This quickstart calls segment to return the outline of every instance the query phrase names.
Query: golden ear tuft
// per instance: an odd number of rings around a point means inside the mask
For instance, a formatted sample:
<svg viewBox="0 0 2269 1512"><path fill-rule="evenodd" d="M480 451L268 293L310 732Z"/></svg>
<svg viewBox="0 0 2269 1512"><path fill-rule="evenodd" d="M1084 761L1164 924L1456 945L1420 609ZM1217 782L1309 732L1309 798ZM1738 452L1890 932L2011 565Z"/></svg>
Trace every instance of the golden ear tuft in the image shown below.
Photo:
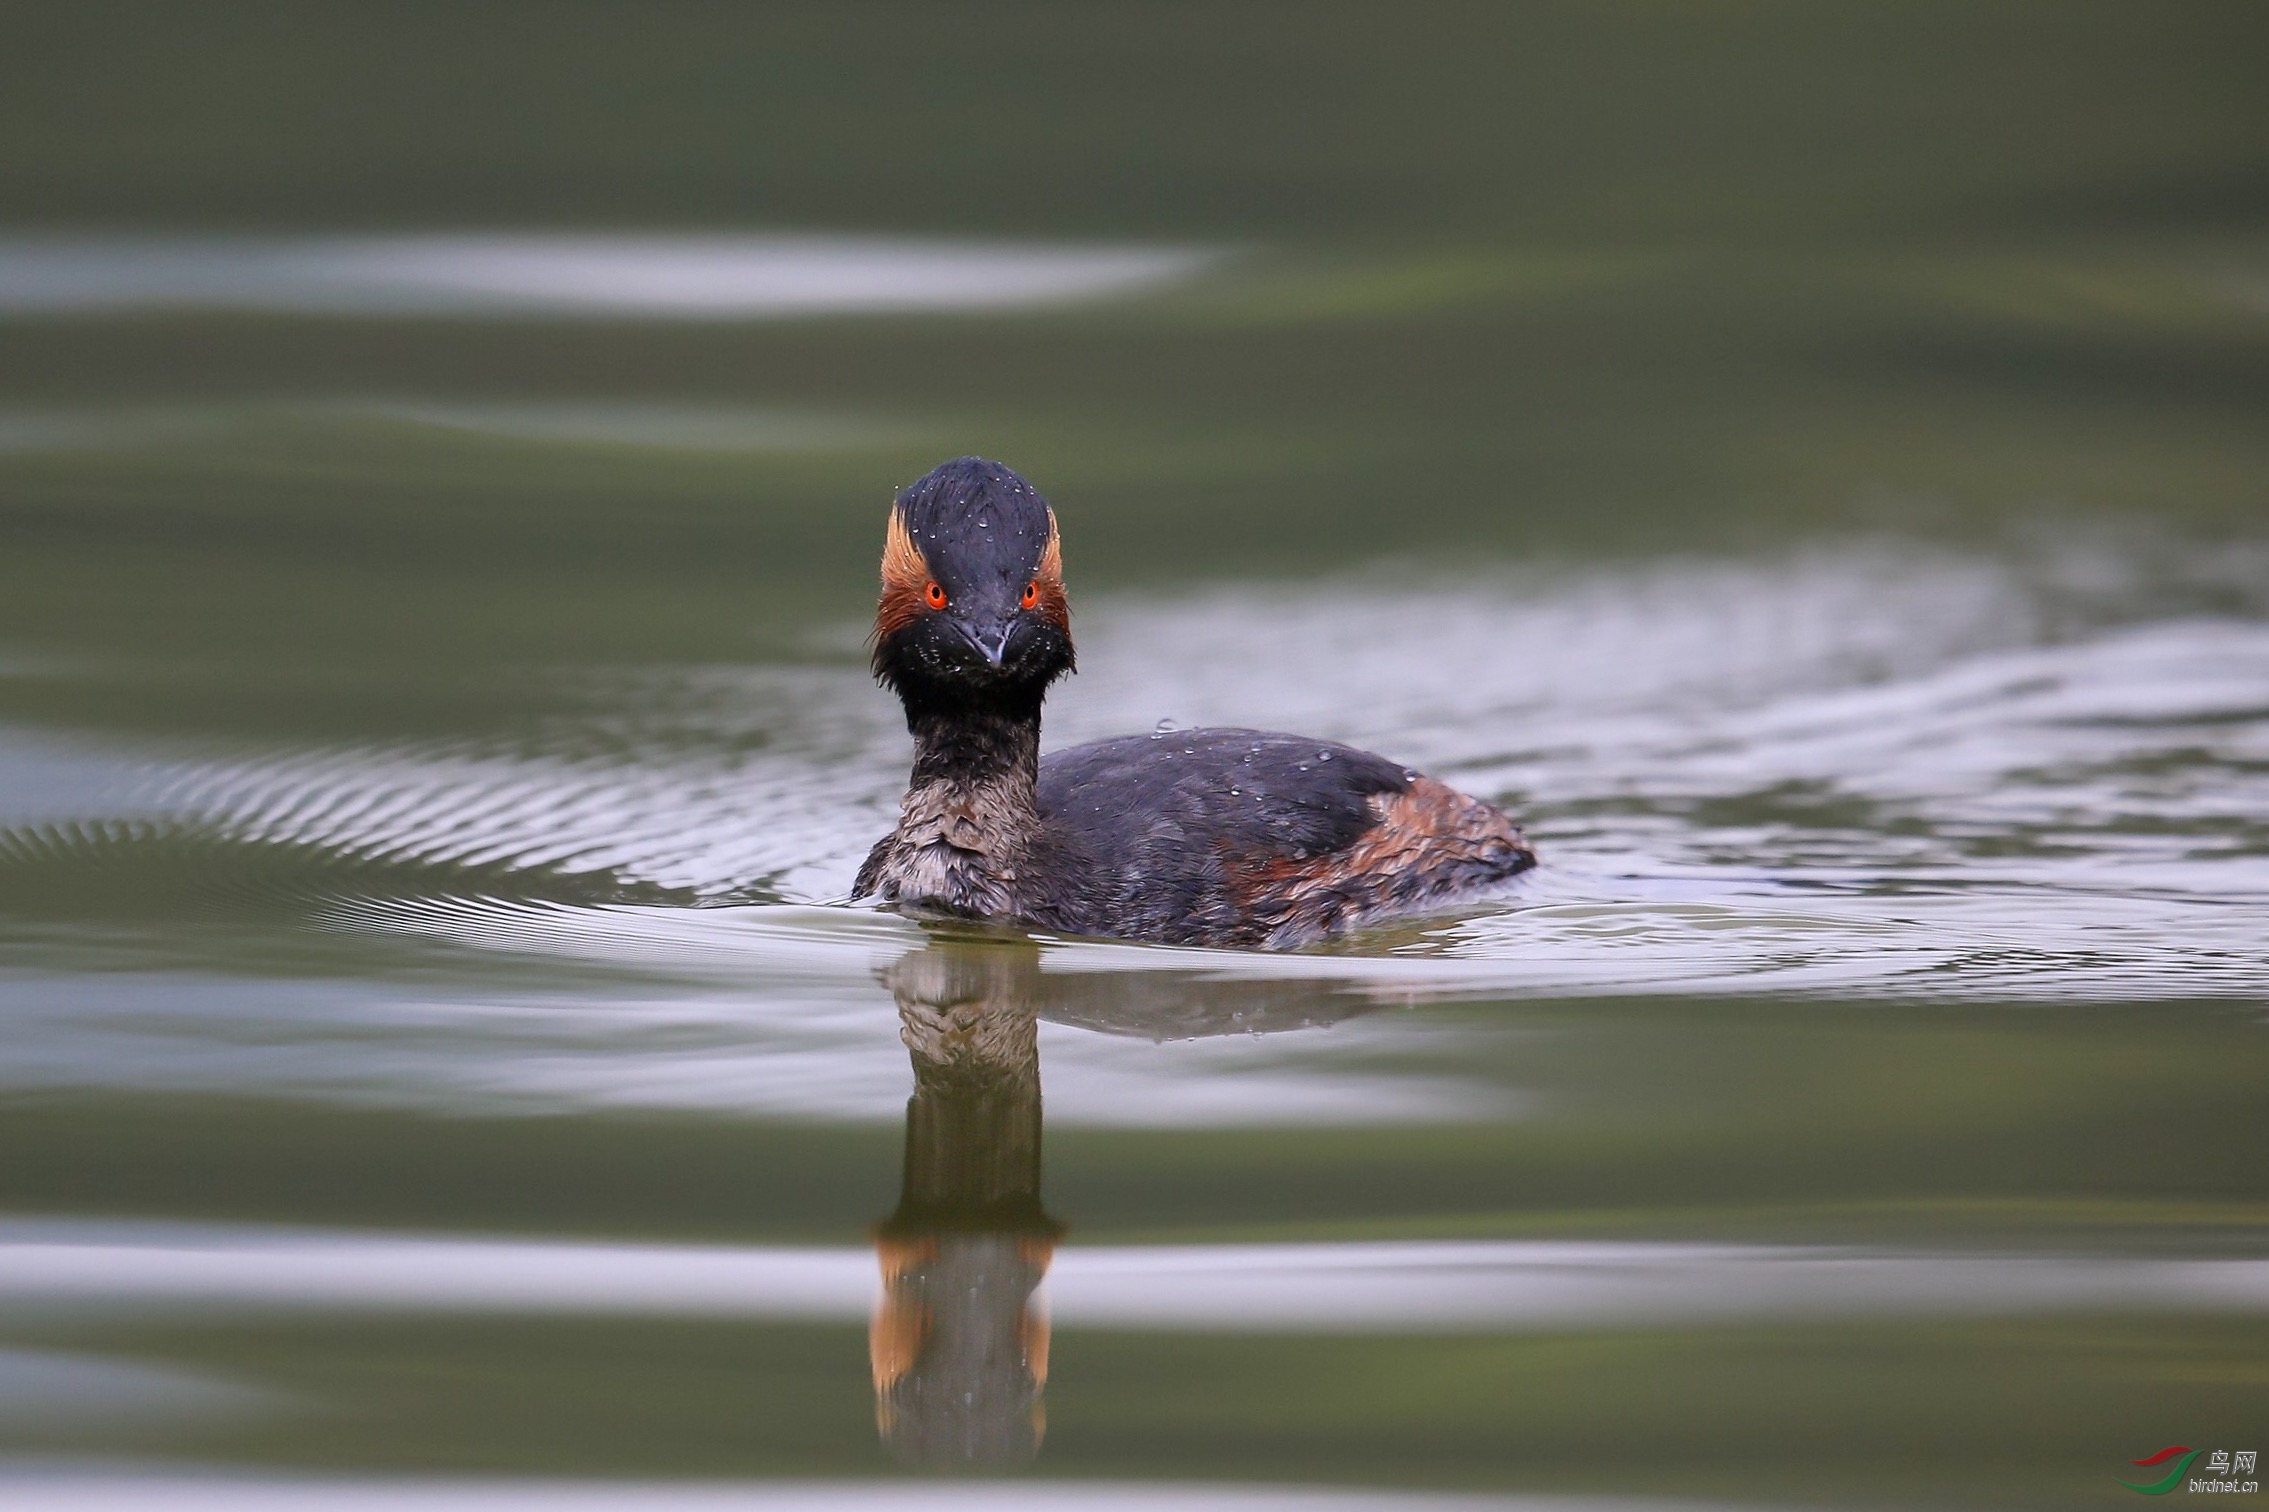
<svg viewBox="0 0 2269 1512"><path fill-rule="evenodd" d="M880 566L881 593L878 601L874 634L878 642L916 620L926 611L927 590L931 579L927 561L912 540L899 508L892 506L886 530L886 542Z"/></svg>
<svg viewBox="0 0 2269 1512"><path fill-rule="evenodd" d="M912 541L901 511L894 505L889 514L886 530L886 542L881 564L881 576L885 585L912 580L918 585L929 576L926 560Z"/></svg>
<svg viewBox="0 0 2269 1512"><path fill-rule="evenodd" d="M1048 535L1035 574L1034 583L1037 593L1036 611L1054 623L1058 629L1069 635L1070 615L1067 593L1063 583L1060 532L1051 506L1048 512Z"/></svg>

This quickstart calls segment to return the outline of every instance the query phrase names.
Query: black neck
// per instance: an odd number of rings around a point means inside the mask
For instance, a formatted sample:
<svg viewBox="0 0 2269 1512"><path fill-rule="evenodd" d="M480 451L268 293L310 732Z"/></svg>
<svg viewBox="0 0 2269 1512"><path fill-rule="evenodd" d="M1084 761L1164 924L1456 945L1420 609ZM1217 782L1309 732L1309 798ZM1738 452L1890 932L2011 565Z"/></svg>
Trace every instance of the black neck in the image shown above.
<svg viewBox="0 0 2269 1512"><path fill-rule="evenodd" d="M909 700L909 724L917 751L896 830L869 855L856 889L926 910L984 918L1021 918L1030 915L1042 878L1031 868L1045 837L1038 797L1038 698L1019 708L918 708Z"/></svg>
<svg viewBox="0 0 2269 1512"><path fill-rule="evenodd" d="M940 781L967 785L1000 783L1030 791L1037 783L1040 710L1036 700L1027 708L908 710L908 723L916 748L911 782L917 787Z"/></svg>

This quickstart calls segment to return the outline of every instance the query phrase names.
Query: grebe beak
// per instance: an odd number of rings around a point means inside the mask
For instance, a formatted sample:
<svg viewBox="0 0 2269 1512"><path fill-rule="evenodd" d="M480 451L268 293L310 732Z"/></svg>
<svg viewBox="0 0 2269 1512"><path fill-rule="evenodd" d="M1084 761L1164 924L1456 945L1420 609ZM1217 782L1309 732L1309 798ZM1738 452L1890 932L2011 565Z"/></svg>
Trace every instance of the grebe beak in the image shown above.
<svg viewBox="0 0 2269 1512"><path fill-rule="evenodd" d="M983 656L990 667L997 669L1003 667L1007 644L1016 627L1014 618L993 624L978 625L959 620L954 621L955 627L966 641Z"/></svg>

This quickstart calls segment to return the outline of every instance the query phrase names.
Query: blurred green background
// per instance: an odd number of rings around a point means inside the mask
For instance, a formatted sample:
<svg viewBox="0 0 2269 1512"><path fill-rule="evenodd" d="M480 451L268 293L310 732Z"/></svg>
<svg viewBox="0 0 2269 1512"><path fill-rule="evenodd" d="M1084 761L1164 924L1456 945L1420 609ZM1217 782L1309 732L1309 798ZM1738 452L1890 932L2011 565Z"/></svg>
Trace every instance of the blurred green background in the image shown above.
<svg viewBox="0 0 2269 1512"><path fill-rule="evenodd" d="M2146 520L2210 538L2261 524L2269 469L2269 17L2257 4L767 6L11 5L0 15L0 230L786 229L1195 245L1227 254L1199 281L1136 300L1033 315L703 323L383 321L147 314L1 323L0 406L239 405L230 428L108 453L0 452L0 636L238 647L288 622L298 650L712 657L744 644L751 618L789 624L862 593L886 494L942 455L977 450L1022 466L1067 510L1074 586L1309 570L1390 555L1543 555L1753 545L1861 529L1989 537L2060 520ZM769 407L873 421L859 446L769 455L537 448L372 419L263 411L282 399L405 394L605 397Z"/></svg>

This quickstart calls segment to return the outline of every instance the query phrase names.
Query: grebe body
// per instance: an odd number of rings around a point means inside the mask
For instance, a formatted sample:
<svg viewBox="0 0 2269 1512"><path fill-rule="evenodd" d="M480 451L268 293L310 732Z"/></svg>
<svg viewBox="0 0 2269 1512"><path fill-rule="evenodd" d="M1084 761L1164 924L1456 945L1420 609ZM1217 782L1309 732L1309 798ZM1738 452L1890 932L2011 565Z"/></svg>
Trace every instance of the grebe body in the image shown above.
<svg viewBox="0 0 2269 1512"><path fill-rule="evenodd" d="M889 519L874 640L874 670L901 698L917 752L898 826L872 849L853 888L910 912L990 919L1055 931L1176 944L1286 948L1396 915L1442 907L1491 889L1535 865L1532 849L1504 812L1383 757L1330 741L1247 729L1160 730L1039 755L1040 713L1047 687L1075 665L1059 535L1051 509L1023 478L999 464L968 457L945 464L901 493Z"/></svg>

